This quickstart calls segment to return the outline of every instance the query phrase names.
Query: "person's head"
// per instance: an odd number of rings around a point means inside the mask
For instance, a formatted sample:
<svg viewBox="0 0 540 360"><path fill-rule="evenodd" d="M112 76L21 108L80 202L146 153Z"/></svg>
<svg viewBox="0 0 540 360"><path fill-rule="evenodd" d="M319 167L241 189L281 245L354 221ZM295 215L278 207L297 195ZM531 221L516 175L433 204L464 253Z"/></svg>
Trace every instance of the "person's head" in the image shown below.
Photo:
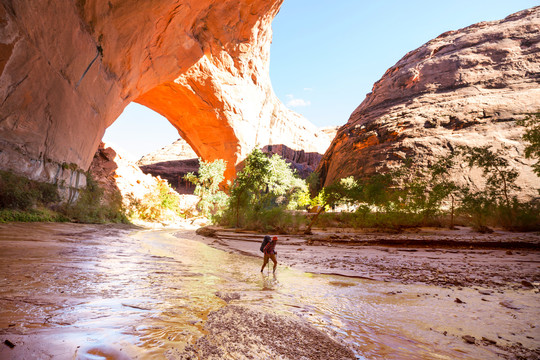
<svg viewBox="0 0 540 360"><path fill-rule="evenodd" d="M278 240L277 236L274 236L272 239L272 241L277 241Z"/></svg>

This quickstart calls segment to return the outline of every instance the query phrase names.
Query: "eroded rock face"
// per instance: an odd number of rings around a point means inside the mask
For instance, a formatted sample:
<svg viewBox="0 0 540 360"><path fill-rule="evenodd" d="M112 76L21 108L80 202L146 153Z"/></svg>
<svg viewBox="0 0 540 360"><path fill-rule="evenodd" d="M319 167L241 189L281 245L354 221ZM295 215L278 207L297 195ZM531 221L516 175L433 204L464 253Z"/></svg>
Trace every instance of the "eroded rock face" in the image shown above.
<svg viewBox="0 0 540 360"><path fill-rule="evenodd" d="M163 162L174 160L182 160L197 159L197 155L186 141L180 138L172 143L158 150L145 155L138 160L137 163L139 166L143 166Z"/></svg>
<svg viewBox="0 0 540 360"><path fill-rule="evenodd" d="M315 170L321 161L322 154L317 152L307 152L303 150L294 150L285 145L269 145L262 148L262 152L269 154L278 154L288 162L293 170L296 170L296 172L300 177L305 178Z"/></svg>
<svg viewBox="0 0 540 360"><path fill-rule="evenodd" d="M72 164L76 172L87 170L106 128L114 122L128 103L136 101L153 109L166 117L199 155L207 160L222 158L228 162L227 178L234 176L235 167L253 147L280 144L307 151L324 152L326 144L320 145L315 127L299 115L287 110L274 95L269 78L269 50L272 34L270 24L283 0L187 0L180 3L175 0L161 0L146 2L91 0L81 1L18 1L6 0L0 4L0 168L15 171L36 179L56 182L59 165Z"/></svg>
<svg viewBox="0 0 540 360"><path fill-rule="evenodd" d="M192 194L194 190L194 185L184 179L185 175L190 172L196 173L199 168L199 161L197 155L186 141L180 138L171 144L144 156L136 163L144 173L160 177L167 180L169 183L177 192L185 194Z"/></svg>
<svg viewBox="0 0 540 360"><path fill-rule="evenodd" d="M518 181L525 193L534 194L539 181L528 165L532 162L524 158L523 129L516 125L515 120L540 110L540 6L508 16L504 20L479 23L460 30L447 32L406 55L374 84L372 91L350 117L346 125L341 127L318 168L326 186L338 179L352 175L360 177L385 167L390 167L408 158L426 166L437 156L448 154L458 145L480 146L491 145L522 173ZM479 176L464 169L459 177L472 184L477 183Z"/></svg>

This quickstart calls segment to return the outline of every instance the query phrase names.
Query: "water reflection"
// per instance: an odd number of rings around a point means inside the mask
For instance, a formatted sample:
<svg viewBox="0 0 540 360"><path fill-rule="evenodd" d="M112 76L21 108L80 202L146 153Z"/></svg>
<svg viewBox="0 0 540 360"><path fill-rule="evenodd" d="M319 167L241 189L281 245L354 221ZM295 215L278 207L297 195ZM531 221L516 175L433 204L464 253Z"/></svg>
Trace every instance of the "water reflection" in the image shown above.
<svg viewBox="0 0 540 360"><path fill-rule="evenodd" d="M279 285L279 283L277 279L277 275L275 273L269 274L265 274L261 272L261 276L262 290L275 290Z"/></svg>
<svg viewBox="0 0 540 360"><path fill-rule="evenodd" d="M46 248L25 244L26 253L8 252L1 257L0 270L11 275L0 279L0 325L4 333L13 336L33 336L37 339L55 339L45 343L26 343L35 350L42 345L43 352L60 359L119 359L130 358L161 359L191 344L207 333L204 326L209 314L229 304L236 304L261 309L270 313L304 319L316 327L337 337L354 348L359 359L465 359L488 358L494 355L486 349L462 345L439 332L430 330L434 323L458 328L460 320L438 310L438 299L419 298L419 294L428 293L433 289L427 286L411 286L305 273L279 265L276 274L259 272L261 259L217 250L194 240L192 232L143 231L132 235L58 244L48 235L52 245ZM17 260L8 262L6 256L15 256ZM61 355L54 352L55 348L63 349ZM6 353L3 348L0 358Z"/></svg>

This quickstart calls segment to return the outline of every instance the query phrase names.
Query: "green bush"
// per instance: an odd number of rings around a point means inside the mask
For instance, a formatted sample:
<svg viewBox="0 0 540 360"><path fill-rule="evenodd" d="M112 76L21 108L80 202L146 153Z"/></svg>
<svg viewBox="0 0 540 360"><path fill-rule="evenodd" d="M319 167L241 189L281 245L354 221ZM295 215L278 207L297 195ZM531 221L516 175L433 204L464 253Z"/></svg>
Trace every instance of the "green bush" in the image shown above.
<svg viewBox="0 0 540 360"><path fill-rule="evenodd" d="M297 213L293 211L287 210L285 206L267 208L256 211L252 209L243 209L239 215L240 224L243 229L266 232L271 232L283 234L295 233L299 232L300 228L306 224L306 219L305 214ZM235 227L237 219L236 214L230 212L226 212L216 219L218 223L227 226Z"/></svg>
<svg viewBox="0 0 540 360"><path fill-rule="evenodd" d="M511 231L536 231L540 230L540 203L532 201L528 202L520 202L514 198L511 207L509 208L505 206L497 206L493 211L493 215L489 223L493 226L498 226Z"/></svg>
<svg viewBox="0 0 540 360"><path fill-rule="evenodd" d="M88 223L105 223L109 222L120 223L127 223L128 221L124 213L122 202L122 196L118 193L114 194L111 199L104 201L103 197L104 191L93 178L90 173L86 173L87 183L86 188L80 190L78 200L73 204L65 204L60 209L61 213L75 222Z"/></svg>
<svg viewBox="0 0 540 360"><path fill-rule="evenodd" d="M57 185L30 180L24 177L5 171L0 171L0 222L19 221L30 222L43 221L47 222L72 221L91 223L116 222L127 222L126 218L122 213L120 194L102 205L103 191L88 173L87 176L87 188L80 190L79 200L74 204L67 204L59 205L60 200ZM47 207L56 208L56 212Z"/></svg>
<svg viewBox="0 0 540 360"><path fill-rule="evenodd" d="M184 176L184 179L196 185L195 186L194 194L199 196L199 201L196 207L201 211L204 216L211 217L216 215L223 211L224 207L226 206L228 197L225 192L220 189L220 185L225 178L224 174L227 162L221 159L218 159L211 162L203 160L199 157L199 166L198 175L190 172Z"/></svg>
<svg viewBox="0 0 540 360"><path fill-rule="evenodd" d="M360 206L356 212L339 212L335 213L331 212L324 213L319 216L318 223L318 227L333 227L344 228L367 229L377 228L388 229L395 231L407 228L423 226L441 226L441 220L433 220L426 224L423 214L419 214L395 211L375 212L370 211L366 206Z"/></svg>
<svg viewBox="0 0 540 360"><path fill-rule="evenodd" d="M536 163L532 165L533 171L540 177L540 112L538 112L534 114L529 114L525 119L517 122L518 125L525 127L525 132L523 136L523 139L528 142L528 143L525 149L525 157L537 159Z"/></svg>
<svg viewBox="0 0 540 360"><path fill-rule="evenodd" d="M158 179L158 183L152 191L146 193L142 199L135 198L132 194L127 196L127 208L123 210L129 219L139 219L152 222L174 220L175 217L185 217L184 211L180 206L180 199L177 193L174 191L166 180Z"/></svg>
<svg viewBox="0 0 540 360"><path fill-rule="evenodd" d="M300 205L303 200L302 194L308 189L305 182L297 176L295 172L286 161L276 154L270 157L255 148L246 159L244 168L237 173L237 177L229 187L229 195L227 207L219 218L221 224L237 227L251 227L260 222L260 218L273 213L271 209L280 207L284 210L273 210L277 213L281 212L286 217L286 213L284 209L288 208L292 209Z"/></svg>
<svg viewBox="0 0 540 360"><path fill-rule="evenodd" d="M0 223L15 222L65 222L70 220L61 214L55 212L48 209L30 209L25 211L12 209L0 209Z"/></svg>
<svg viewBox="0 0 540 360"><path fill-rule="evenodd" d="M270 231L281 234L294 233L298 232L301 226L305 224L305 217L289 211L284 207L276 207L264 210L256 214L256 216L252 217L246 227L250 229L268 232Z"/></svg>
<svg viewBox="0 0 540 360"><path fill-rule="evenodd" d="M47 205L59 202L60 198L56 186L57 185L30 180L25 177L21 176L5 171L0 171L0 208L10 209L25 210L37 205Z"/></svg>

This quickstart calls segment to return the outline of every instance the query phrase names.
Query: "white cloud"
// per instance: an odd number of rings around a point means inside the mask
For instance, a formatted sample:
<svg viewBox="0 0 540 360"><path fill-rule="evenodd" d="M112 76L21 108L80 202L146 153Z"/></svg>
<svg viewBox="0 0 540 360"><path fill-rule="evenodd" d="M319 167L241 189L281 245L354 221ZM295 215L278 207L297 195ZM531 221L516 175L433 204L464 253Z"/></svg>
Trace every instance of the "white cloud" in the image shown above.
<svg viewBox="0 0 540 360"><path fill-rule="evenodd" d="M307 100L296 98L291 94L286 95L286 96L288 99L287 103L285 104L289 107L303 107L311 105L311 101Z"/></svg>
<svg viewBox="0 0 540 360"><path fill-rule="evenodd" d="M313 91L313 88L305 87L307 88L303 88L304 91L309 92Z"/></svg>

